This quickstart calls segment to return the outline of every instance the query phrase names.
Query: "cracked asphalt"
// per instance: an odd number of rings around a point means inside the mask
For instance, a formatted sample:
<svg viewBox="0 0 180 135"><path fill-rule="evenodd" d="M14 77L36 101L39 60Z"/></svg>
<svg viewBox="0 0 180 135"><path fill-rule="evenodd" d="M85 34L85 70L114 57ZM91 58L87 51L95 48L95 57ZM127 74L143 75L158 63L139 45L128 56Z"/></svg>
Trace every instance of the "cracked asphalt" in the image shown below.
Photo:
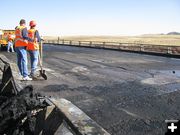
<svg viewBox="0 0 180 135"><path fill-rule="evenodd" d="M44 45L44 67L47 72L48 77L48 81L41 80L29 82L21 82L25 85L32 84L36 90L44 95L51 96L57 98L66 98L76 105L110 133L113 135L145 135L163 135L166 131L166 126L165 119L180 119L180 59L155 56L134 53L130 53L118 51L98 49L88 48L83 48L66 46ZM15 53L10 53L2 52L9 60L16 62Z"/></svg>

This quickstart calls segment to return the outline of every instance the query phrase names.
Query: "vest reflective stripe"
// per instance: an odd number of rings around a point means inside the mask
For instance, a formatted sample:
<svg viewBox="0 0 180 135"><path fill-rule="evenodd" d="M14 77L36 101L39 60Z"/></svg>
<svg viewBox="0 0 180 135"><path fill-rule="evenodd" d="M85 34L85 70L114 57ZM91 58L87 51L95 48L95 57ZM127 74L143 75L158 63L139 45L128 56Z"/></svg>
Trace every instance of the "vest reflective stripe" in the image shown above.
<svg viewBox="0 0 180 135"><path fill-rule="evenodd" d="M15 47L20 47L27 46L27 44L23 38L22 35L22 30L27 27L22 26L19 26L15 31L15 36L16 34L15 41Z"/></svg>
<svg viewBox="0 0 180 135"><path fill-rule="evenodd" d="M35 29L32 29L28 30L28 37L32 39L34 42L28 42L27 50L32 50L30 51L39 50L39 45L35 39L35 34L36 30Z"/></svg>
<svg viewBox="0 0 180 135"><path fill-rule="evenodd" d="M16 38L15 41L16 43L16 41L20 41L24 42L24 40L20 38Z"/></svg>
<svg viewBox="0 0 180 135"><path fill-rule="evenodd" d="M16 34L16 36L21 36L21 34Z"/></svg>

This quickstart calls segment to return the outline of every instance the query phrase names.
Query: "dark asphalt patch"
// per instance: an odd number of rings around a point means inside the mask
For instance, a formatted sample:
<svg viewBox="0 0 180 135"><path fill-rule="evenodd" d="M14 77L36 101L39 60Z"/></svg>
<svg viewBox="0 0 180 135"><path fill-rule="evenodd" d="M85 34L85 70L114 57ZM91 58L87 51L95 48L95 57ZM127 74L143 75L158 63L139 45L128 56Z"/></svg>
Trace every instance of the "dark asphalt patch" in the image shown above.
<svg viewBox="0 0 180 135"><path fill-rule="evenodd" d="M65 98L71 101L79 107L92 118L96 120L99 124L109 131L111 134L115 135L124 134L129 135L133 134L134 135L138 135L143 134L147 132L150 134L163 134L166 128L166 123L165 125L164 120L172 118L176 119L180 117L180 106L179 108L180 100L180 92L164 93L164 88L154 87L150 85L145 85L140 83L136 81L129 82L121 83L116 82L108 85L91 87L82 86L75 88L71 88L66 85L51 85L41 90L49 95L56 95L57 97L65 95Z"/></svg>

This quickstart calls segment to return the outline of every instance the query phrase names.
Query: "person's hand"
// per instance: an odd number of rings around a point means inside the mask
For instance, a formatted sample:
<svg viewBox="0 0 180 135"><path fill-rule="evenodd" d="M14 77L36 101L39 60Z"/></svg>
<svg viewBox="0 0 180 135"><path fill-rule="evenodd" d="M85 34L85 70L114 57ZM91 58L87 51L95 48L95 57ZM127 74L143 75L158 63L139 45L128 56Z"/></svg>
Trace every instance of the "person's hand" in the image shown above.
<svg viewBox="0 0 180 135"><path fill-rule="evenodd" d="M28 41L26 40L23 41L27 44L28 44Z"/></svg>
<svg viewBox="0 0 180 135"><path fill-rule="evenodd" d="M36 39L35 37L34 42L37 43L38 41L37 37Z"/></svg>

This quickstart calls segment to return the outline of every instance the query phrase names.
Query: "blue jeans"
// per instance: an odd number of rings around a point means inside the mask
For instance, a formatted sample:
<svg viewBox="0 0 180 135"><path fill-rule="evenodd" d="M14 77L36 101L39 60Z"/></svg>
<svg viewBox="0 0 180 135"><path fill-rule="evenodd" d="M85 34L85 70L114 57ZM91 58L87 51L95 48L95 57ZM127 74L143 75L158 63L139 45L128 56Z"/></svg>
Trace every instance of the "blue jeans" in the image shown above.
<svg viewBox="0 0 180 135"><path fill-rule="evenodd" d="M14 52L13 43L10 41L8 41L7 51L9 52L10 50L11 47L11 51Z"/></svg>
<svg viewBox="0 0 180 135"><path fill-rule="evenodd" d="M30 55L31 67L31 75L35 75L35 72L37 68L38 62L39 51L37 50L33 50L35 51L28 51Z"/></svg>
<svg viewBox="0 0 180 135"><path fill-rule="evenodd" d="M17 63L20 73L23 77L27 77L28 75L28 70L27 63L28 65L27 56L27 52L25 47L16 47L15 50L16 48L17 58Z"/></svg>

